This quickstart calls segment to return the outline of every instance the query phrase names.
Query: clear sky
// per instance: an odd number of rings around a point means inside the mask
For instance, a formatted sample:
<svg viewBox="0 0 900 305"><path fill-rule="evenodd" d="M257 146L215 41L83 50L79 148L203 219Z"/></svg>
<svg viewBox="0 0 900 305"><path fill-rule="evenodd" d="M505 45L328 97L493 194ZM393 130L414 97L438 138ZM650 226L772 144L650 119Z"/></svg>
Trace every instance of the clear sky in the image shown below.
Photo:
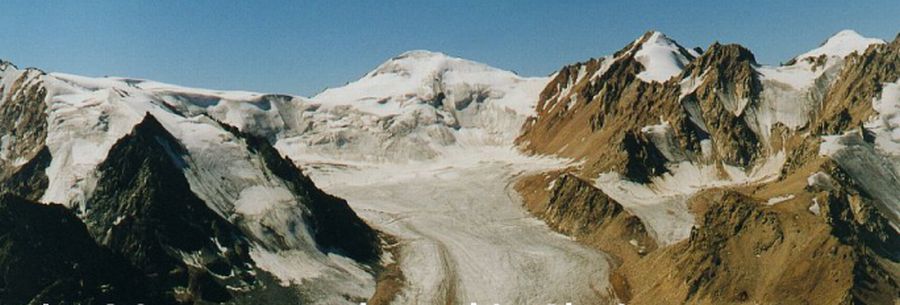
<svg viewBox="0 0 900 305"><path fill-rule="evenodd" d="M892 40L900 30L900 0L874 1L767 1L696 0L692 1L514 1L510 0L422 1L379 0L336 1L12 1L3 1L0 22L0 57L25 67L94 76L115 75L150 79L188 86L311 95L327 87L335 87L358 78L387 59L410 49L427 49L469 59L530 76L547 75L566 64L610 54L652 28L663 32L686 47L706 46L715 41L740 43L751 49L761 63L776 64L815 47L832 34L843 29L853 29L866 36Z"/></svg>

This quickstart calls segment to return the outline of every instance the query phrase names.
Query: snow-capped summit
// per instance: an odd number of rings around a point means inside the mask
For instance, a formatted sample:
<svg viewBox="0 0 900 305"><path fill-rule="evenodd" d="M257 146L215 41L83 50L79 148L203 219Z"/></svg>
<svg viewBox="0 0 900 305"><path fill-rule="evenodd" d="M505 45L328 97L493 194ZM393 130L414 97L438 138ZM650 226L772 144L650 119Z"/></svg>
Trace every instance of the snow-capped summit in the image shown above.
<svg viewBox="0 0 900 305"><path fill-rule="evenodd" d="M426 76L430 73L439 71L443 69L466 70L472 71L499 70L483 64L449 56L443 53L426 50L412 50L403 53L388 60L366 75L366 77L375 77L382 74L398 74L412 78Z"/></svg>
<svg viewBox="0 0 900 305"><path fill-rule="evenodd" d="M843 58L855 52L862 53L872 44L885 44L883 40L875 38L866 38L852 30L843 30L830 37L818 47L797 56L784 66L762 66L758 68L764 79L776 81L796 89L807 89L815 84L815 80L824 76L827 77L838 72ZM823 54L825 58L819 59Z"/></svg>
<svg viewBox="0 0 900 305"><path fill-rule="evenodd" d="M349 105L362 111L381 116L397 115L403 112L401 108L427 103L454 102L454 98L463 99L473 95L482 96L515 111L526 115L531 114L534 101L528 96L518 95L522 91L540 91L546 80L541 78L526 78L520 77L511 72L494 68L484 64L449 56L442 53L423 50L415 50L403 53L383 63L360 79L342 87L329 89L312 98L316 102L327 108L344 105Z"/></svg>
<svg viewBox="0 0 900 305"><path fill-rule="evenodd" d="M548 78L527 78L480 63L453 57L442 53L418 50L403 53L386 61L360 79L341 87L328 89L300 105L302 115L297 117L295 131L280 139L278 146L294 160L306 160L323 157L330 160L338 154L347 159L390 161L428 159L443 155L446 148L462 145L475 146L509 145L518 133L526 117L533 115L538 96L548 82Z"/></svg>
<svg viewBox="0 0 900 305"><path fill-rule="evenodd" d="M874 38L867 38L852 30L842 30L829 38L817 48L797 56L795 59L803 59L811 57L818 57L822 55L826 55L830 57L844 57L854 52L861 52L873 44L884 44L885 40Z"/></svg>
<svg viewBox="0 0 900 305"><path fill-rule="evenodd" d="M653 31L645 34L635 42L635 46L637 49L634 58L644 66L645 70L638 74L637 77L647 82L663 82L682 71L684 67L688 63L694 58L700 56L696 52L684 48L661 32Z"/></svg>

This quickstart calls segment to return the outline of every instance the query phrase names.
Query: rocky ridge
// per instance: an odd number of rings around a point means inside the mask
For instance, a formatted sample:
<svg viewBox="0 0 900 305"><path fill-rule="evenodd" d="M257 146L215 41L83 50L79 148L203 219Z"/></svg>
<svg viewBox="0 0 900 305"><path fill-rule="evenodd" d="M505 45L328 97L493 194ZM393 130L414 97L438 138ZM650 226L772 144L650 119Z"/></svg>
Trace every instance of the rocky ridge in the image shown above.
<svg viewBox="0 0 900 305"><path fill-rule="evenodd" d="M567 157L579 162L576 167L522 179L517 186L533 213L559 231L616 256L621 264L611 279L620 302L631 304L805 304L892 304L900 299L895 196L884 189L897 188L891 142L887 133L893 121L884 115L897 97L886 91L900 76L897 68L900 39L887 43L843 31L819 47L779 67L760 66L750 51L740 45L715 43L696 56L683 56L690 61L669 79L648 81L637 76L656 67L635 59L634 52L650 38L662 35L651 31L613 55L562 68L541 94L536 116L528 119L517 142L526 152ZM624 212L611 218L623 223L632 213L647 230L656 249L637 253L612 250L631 246L606 235L610 212L620 206ZM877 180L863 173L864 164L886 167ZM587 181L580 187L554 181L573 180ZM829 180L828 187L817 186L820 180ZM579 228L591 228L587 234Z"/></svg>

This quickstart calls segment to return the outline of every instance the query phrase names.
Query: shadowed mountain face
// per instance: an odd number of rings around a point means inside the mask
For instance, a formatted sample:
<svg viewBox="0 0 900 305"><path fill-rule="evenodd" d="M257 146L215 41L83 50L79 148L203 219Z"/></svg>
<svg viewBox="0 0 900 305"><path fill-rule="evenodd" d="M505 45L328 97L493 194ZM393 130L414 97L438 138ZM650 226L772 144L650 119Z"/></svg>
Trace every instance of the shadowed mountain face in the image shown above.
<svg viewBox="0 0 900 305"><path fill-rule="evenodd" d="M70 211L61 205L44 205L11 194L1 194L0 199L0 250L0 302L7 304L89 304L124 303L171 304L148 285L151 281L126 261L108 250L96 244L84 224Z"/></svg>
<svg viewBox="0 0 900 305"><path fill-rule="evenodd" d="M93 195L86 204L85 223L99 243L126 258L154 281L153 285L164 291L174 291L173 298L181 300L200 299L215 302L228 301L231 295L224 286L245 287L253 285L252 262L249 256L249 241L243 236L238 228L208 208L205 203L192 193L180 167L185 165L186 150L154 117L148 115L134 129L132 133L119 140L110 150L107 159L98 166L98 183Z"/></svg>
<svg viewBox="0 0 900 305"><path fill-rule="evenodd" d="M738 45L713 44L701 54L659 56L659 60L686 59L681 69L650 81L640 75L661 69L653 60L638 60L649 39L662 34L648 33L614 55L562 68L541 94L536 116L529 119L517 141L526 152L563 156L583 162L577 166L524 178L517 185L530 209L556 229L615 256L620 265L610 278L618 299L627 304L893 304L900 298L898 209L898 155L894 116L900 100L897 87L900 76L900 37L887 44L845 30L814 50L780 67L759 66L750 51ZM649 243L634 228L646 226L651 236ZM572 176L589 182L575 188ZM632 213L640 226L627 225ZM835 42L861 42L854 45L835 46ZM682 50L674 41L666 40L674 50Z"/></svg>

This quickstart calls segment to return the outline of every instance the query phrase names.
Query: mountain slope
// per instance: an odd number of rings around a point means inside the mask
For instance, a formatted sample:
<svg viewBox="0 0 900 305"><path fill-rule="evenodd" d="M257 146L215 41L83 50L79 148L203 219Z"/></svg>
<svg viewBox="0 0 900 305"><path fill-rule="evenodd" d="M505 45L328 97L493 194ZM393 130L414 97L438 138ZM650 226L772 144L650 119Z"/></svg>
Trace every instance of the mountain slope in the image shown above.
<svg viewBox="0 0 900 305"><path fill-rule="evenodd" d="M249 256L250 243L239 233L239 229L209 209L206 204L192 193L179 167L184 165L187 151L149 114L127 135L118 141L110 150L107 159L98 166L98 180L96 189L85 204L85 222L99 243L128 259L146 274L167 274L166 278L152 277L158 286L163 286L174 292L177 299L186 301L191 299L218 302L228 301L232 297L225 287L226 283L235 288L245 288L253 278L250 268L253 262Z"/></svg>
<svg viewBox="0 0 900 305"><path fill-rule="evenodd" d="M564 232L587 238L583 242L616 255L623 262L611 279L619 300L632 304L810 303L821 304L892 304L898 299L897 196L892 190L898 188L892 117L898 96L894 95L900 39L890 43L862 37L851 31L842 31L817 48L780 67L759 66L750 51L738 45L714 44L684 65L682 70L666 81L649 83L637 76L652 68L634 58L634 43L613 55L563 68L542 93L536 117L530 118L517 142L527 152L568 157L582 162L566 171L522 179L516 187L526 195L546 186L528 181L571 175L590 181L598 188L591 201L576 200L557 203L566 207L568 214L535 212ZM565 228L592 227L600 215L576 212L591 209L596 202L615 202L640 219L660 248L637 256L617 249L627 249L628 243L610 241L605 235L589 236ZM585 189L557 184L547 188L554 197L579 198ZM659 34L650 32L637 40L637 45ZM540 205L540 196L530 199L527 205ZM828 187L816 186L826 179Z"/></svg>
<svg viewBox="0 0 900 305"><path fill-rule="evenodd" d="M302 107L298 125L277 143L277 147L293 158L390 162L405 162L411 160L426 160L453 154L456 150L492 146L505 146L514 139L525 117L534 113L532 99L547 82L545 78L526 78L482 64L427 51L411 51L390 59L360 79L342 87L329 89L312 98Z"/></svg>
<svg viewBox="0 0 900 305"><path fill-rule="evenodd" d="M198 96L216 92L184 89L173 93L166 85L147 82L153 90L139 88L140 81L124 79L98 79L62 74L48 74L31 69L21 71L4 63L2 104L3 124L18 124L4 130L2 190L44 202L61 203L76 212L102 247L112 251L149 276L154 290L182 302L243 302L265 296L271 301L300 300L313 303L351 303L368 298L374 288L372 265L379 263L379 237L341 200L322 192L290 161L278 154L266 139L240 132L210 117L206 108L197 108ZM282 97L233 92L217 93L224 97L274 101ZM264 108L249 100L231 106Z"/></svg>
<svg viewBox="0 0 900 305"><path fill-rule="evenodd" d="M5 193L0 195L0 248L4 249L0 255L0 270L4 271L0 277L0 300L5 303L17 304L68 303L83 303L88 304L118 302L170 304L167 300L156 294L146 285L150 281L125 261L94 243L86 228L72 212L59 205L44 205Z"/></svg>
<svg viewBox="0 0 900 305"><path fill-rule="evenodd" d="M262 303L356 304L374 296L370 303L551 302L657 304L894 304L900 297L900 233L900 139L897 135L897 108L900 103L900 37L888 43L843 30L815 49L777 67L759 65L751 51L737 44L711 44L706 50L685 48L660 32L648 32L614 54L564 67L549 78L526 78L477 63L427 51L410 51L387 61L359 80L309 98L248 92L196 89L130 78L92 78L0 65L0 180L1 191L19 195L0 198L0 234L8 235L0 264L12 269L0 281L18 292L9 301L71 299L100 300L108 296L160 298L160 302L257 304ZM144 286L146 290L119 291L115 277L99 266L93 274L70 266L98 264L98 258L127 273L121 287ZM26 254L58 245L59 252L33 258ZM16 234L41 236L36 246L25 243ZM52 223L50 235L35 230L35 223ZM25 268L39 271L14 287ZM71 241L59 237L61 230L76 232ZM383 240L369 224L395 237ZM526 215L520 204L544 223Z"/></svg>

